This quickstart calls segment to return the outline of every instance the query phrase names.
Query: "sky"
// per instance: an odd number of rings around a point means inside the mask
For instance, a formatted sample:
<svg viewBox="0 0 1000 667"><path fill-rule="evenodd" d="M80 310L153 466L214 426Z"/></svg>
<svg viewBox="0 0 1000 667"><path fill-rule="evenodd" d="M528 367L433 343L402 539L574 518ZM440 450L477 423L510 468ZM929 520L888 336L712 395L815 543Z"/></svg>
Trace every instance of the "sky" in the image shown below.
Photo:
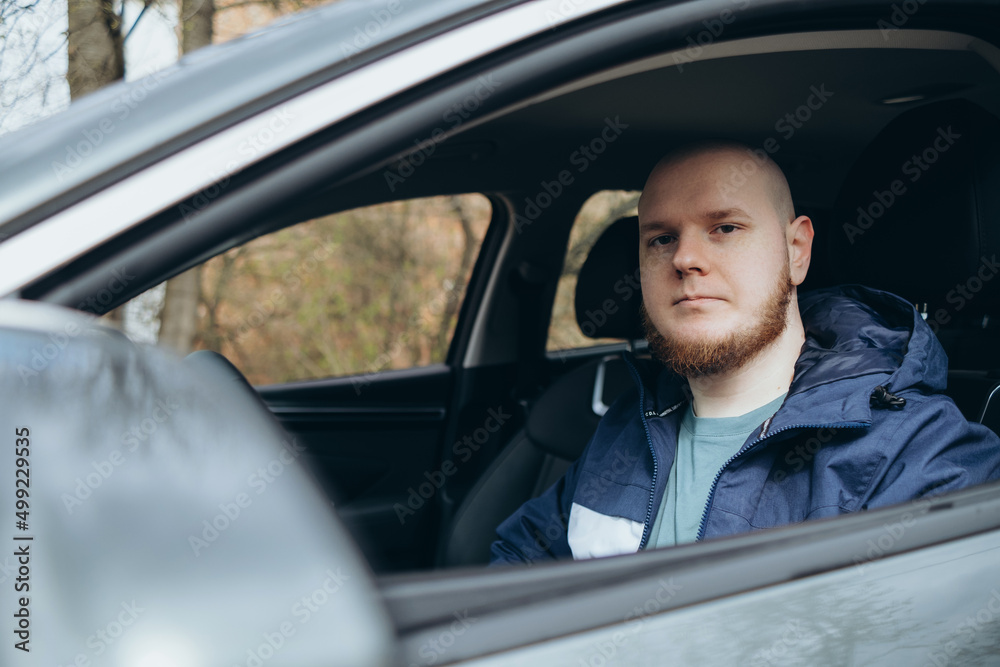
<svg viewBox="0 0 1000 667"><path fill-rule="evenodd" d="M7 134L38 120L66 109L70 104L69 87L65 79L67 64L67 48L65 32L67 28L66 0L40 0L33 11L4 11L3 21L0 25L0 135ZM178 59L178 44L175 28L177 24L177 5L171 1L150 7L136 24L142 7L142 2L127 1L124 8L123 23L127 30L136 25L125 41L126 80L134 80L168 66ZM164 288L162 284L126 304L122 325L124 330L133 340L151 343L156 342L159 326L157 315L163 299ZM31 0L14 0L15 6L29 5Z"/></svg>
<svg viewBox="0 0 1000 667"><path fill-rule="evenodd" d="M35 121L63 110L69 106L69 87L65 80L67 65L66 31L67 27L66 0L39 0L32 10L19 9L32 4L32 0L0 0L3 15L0 24L0 135L14 131ZM175 28L177 21L177 5L171 1L150 7L125 41L126 79L134 80L170 65L177 60L178 50ZM123 24L129 28L135 24L143 3L127 0L124 7Z"/></svg>

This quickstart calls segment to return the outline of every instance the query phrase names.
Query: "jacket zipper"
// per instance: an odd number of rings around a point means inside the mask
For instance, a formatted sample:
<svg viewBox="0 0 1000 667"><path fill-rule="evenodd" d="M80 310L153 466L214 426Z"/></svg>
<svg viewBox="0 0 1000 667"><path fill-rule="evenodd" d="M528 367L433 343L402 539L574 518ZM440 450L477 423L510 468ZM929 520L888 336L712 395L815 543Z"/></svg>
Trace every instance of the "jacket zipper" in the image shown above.
<svg viewBox="0 0 1000 667"><path fill-rule="evenodd" d="M696 541L702 541L706 528L709 510L713 502L717 484L725 469L734 461L746 452L773 435L792 429L813 428L867 428L870 424L857 422L845 422L829 424L795 424L786 426L770 433L766 432L774 415L764 423L760 436L755 440L741 449L724 463L714 477L709 495L702 516Z"/></svg>
<svg viewBox="0 0 1000 667"><path fill-rule="evenodd" d="M651 526L650 520L652 515L655 496L656 481L658 474L658 462L649 431L646 416L644 395L645 387L637 371L629 359L625 357L626 362L639 388L639 410L648 446L653 462L652 480L650 498L647 508L642 535L638 551L642 551L648 539Z"/></svg>

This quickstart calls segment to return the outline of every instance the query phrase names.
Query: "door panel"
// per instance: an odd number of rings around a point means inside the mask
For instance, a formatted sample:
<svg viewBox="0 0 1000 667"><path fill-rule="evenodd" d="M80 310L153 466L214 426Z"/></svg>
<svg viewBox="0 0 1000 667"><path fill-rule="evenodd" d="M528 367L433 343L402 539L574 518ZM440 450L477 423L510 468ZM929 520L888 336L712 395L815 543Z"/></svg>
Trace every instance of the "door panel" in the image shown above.
<svg viewBox="0 0 1000 667"><path fill-rule="evenodd" d="M442 363L432 366L360 376L258 387L261 397L281 423L308 451L315 473L377 572L430 566L437 535L435 497L438 487L433 484L452 386L451 369Z"/></svg>
<svg viewBox="0 0 1000 667"><path fill-rule="evenodd" d="M994 573L1000 546L1000 482L892 507L669 548L607 558L443 573L433 577L384 577L379 584L396 626L406 658L413 663L510 664L526 665L763 664L987 664L1000 646L1000 583ZM460 616L469 623L453 625Z"/></svg>
<svg viewBox="0 0 1000 667"><path fill-rule="evenodd" d="M967 539L768 588L667 613L655 613L684 586L683 578L665 577L622 623L461 664L488 667L513 664L552 667L673 664L715 666L746 665L900 665L997 664L1000 647L1000 586L995 573L1000 547L1000 532L995 531Z"/></svg>

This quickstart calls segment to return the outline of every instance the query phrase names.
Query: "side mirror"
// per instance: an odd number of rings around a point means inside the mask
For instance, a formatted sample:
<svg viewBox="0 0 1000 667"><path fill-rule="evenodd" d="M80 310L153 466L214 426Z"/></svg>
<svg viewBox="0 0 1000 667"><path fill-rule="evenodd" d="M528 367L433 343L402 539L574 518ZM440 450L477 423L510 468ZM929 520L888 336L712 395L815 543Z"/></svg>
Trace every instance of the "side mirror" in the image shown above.
<svg viewBox="0 0 1000 667"><path fill-rule="evenodd" d="M365 562L305 467L301 449L254 398L207 368L192 367L163 350L140 346L74 312L41 303L0 301L0 541L0 596L9 627L13 613L14 633L5 633L0 663L10 665L174 665L186 667L294 665L386 665L393 659L396 639Z"/></svg>

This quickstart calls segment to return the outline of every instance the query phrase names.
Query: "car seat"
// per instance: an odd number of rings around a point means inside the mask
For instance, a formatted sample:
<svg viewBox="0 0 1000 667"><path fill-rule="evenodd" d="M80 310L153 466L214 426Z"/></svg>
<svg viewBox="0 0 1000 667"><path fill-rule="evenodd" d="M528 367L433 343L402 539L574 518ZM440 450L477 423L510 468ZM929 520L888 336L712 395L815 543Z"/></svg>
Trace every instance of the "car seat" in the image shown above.
<svg viewBox="0 0 1000 667"><path fill-rule="evenodd" d="M1000 119L965 99L930 103L902 113L884 127L856 161L843 184L834 207L834 224L827 240L828 260L838 282L858 283L896 293L914 303L937 334L950 359L947 391L969 420L988 420L987 400L1000 382L1000 374L988 370L1000 368L1000 347L996 343L1000 314L1000 276L992 280L1000 230Z"/></svg>
<svg viewBox="0 0 1000 667"><path fill-rule="evenodd" d="M589 361L563 375L544 391L532 406L525 425L503 449L464 498L444 536L438 562L446 566L483 564L488 562L496 527L526 501L539 495L560 478L571 463L579 457L593 434L601 417L615 399L635 385L619 354ZM644 338L638 313L642 294L631 285L638 285L638 222L635 216L619 219L607 228L594 245L579 273L575 301L577 321L583 333L592 338L618 338L632 342Z"/></svg>

